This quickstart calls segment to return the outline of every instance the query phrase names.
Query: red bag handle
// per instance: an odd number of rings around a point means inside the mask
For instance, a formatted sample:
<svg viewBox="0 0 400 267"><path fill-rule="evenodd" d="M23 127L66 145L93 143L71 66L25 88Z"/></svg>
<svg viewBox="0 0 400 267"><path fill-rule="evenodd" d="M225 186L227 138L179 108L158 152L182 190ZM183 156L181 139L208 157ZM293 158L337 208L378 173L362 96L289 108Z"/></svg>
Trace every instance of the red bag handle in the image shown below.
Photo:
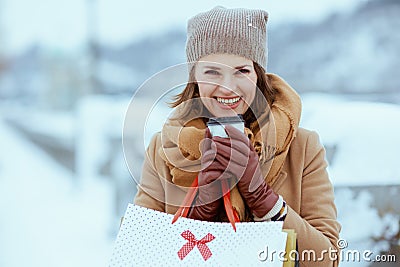
<svg viewBox="0 0 400 267"><path fill-rule="evenodd" d="M172 224L176 222L179 217L187 217L189 211L198 190L198 177L196 177L193 182L184 199L182 204L177 211L173 217ZM229 185L227 180L221 180L221 186L222 188L224 205L227 216L235 232L236 232L236 228L235 223L240 221L236 210L233 209L230 199L230 194Z"/></svg>

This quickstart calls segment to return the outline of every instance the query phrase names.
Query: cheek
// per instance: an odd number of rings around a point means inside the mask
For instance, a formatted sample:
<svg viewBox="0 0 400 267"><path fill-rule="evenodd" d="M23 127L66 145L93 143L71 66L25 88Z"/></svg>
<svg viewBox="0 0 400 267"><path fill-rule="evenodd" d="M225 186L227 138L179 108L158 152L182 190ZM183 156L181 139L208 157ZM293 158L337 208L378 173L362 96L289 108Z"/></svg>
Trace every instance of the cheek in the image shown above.
<svg viewBox="0 0 400 267"><path fill-rule="evenodd" d="M254 89L250 96L250 103L253 103L254 101L255 96L256 98L256 92L257 88L255 86Z"/></svg>
<svg viewBox="0 0 400 267"><path fill-rule="evenodd" d="M252 80L245 79L247 80L242 82L241 88L246 97L247 100L252 102L253 98L254 99L257 88L256 83L257 80L255 79L250 79Z"/></svg>
<svg viewBox="0 0 400 267"><path fill-rule="evenodd" d="M248 105L250 106L253 102L255 98L256 93L256 89L257 90L255 86L253 84L252 90L249 91L247 97Z"/></svg>
<svg viewBox="0 0 400 267"><path fill-rule="evenodd" d="M252 87L250 95L251 100L250 98L251 103L252 103L255 97L257 88L257 75L253 75L255 76L251 77L251 89Z"/></svg>
<svg viewBox="0 0 400 267"><path fill-rule="evenodd" d="M213 91L214 90L214 86L210 84L204 83L198 83L199 91L200 96L203 97L209 97Z"/></svg>

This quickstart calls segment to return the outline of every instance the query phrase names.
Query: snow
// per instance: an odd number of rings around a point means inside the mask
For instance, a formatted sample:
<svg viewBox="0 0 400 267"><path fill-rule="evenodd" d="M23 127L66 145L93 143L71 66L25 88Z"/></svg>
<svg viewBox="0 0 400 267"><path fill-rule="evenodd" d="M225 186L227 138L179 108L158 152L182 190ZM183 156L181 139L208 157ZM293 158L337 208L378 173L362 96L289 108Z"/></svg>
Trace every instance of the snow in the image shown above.
<svg viewBox="0 0 400 267"><path fill-rule="evenodd" d="M98 75L101 80L104 84L108 84L120 87L130 88L135 85L137 80L139 80L138 75L131 69L120 64L116 64L112 62L106 60L102 60L99 64L99 71Z"/></svg>
<svg viewBox="0 0 400 267"><path fill-rule="evenodd" d="M52 137L60 141L60 143L68 147L73 146L75 131L76 131L74 118L71 114L71 112L59 111L50 113L44 110L39 110L35 108L19 105L13 103L6 106L8 110L6 114L6 120L15 122L19 126L25 129L29 130L29 132L47 137ZM4 105L2 110L5 110Z"/></svg>
<svg viewBox="0 0 400 267"><path fill-rule="evenodd" d="M95 184L99 176L110 181L108 185L113 194L113 216L116 215L117 219L123 216L127 203L131 203L136 193L136 184L133 179L128 170L124 158L122 143L122 133L124 117L129 103L129 98L123 97L99 96L89 96L81 99L78 104L75 114L76 118L76 129L77 127L75 148L76 162L76 176L79 181L84 181ZM131 172L137 177L139 177L144 152L143 141L136 139L136 143L143 144L136 151L135 157L133 161L134 168Z"/></svg>
<svg viewBox="0 0 400 267"><path fill-rule="evenodd" d="M0 194L2 198L0 205L1 218L0 225L0 266L104 266L108 259L113 240L112 234L116 227L111 225L111 208L112 204L110 186L107 181L101 180L78 184L74 182L72 173L58 165L42 151L27 141L15 131L0 121L0 184Z"/></svg>
<svg viewBox="0 0 400 267"><path fill-rule="evenodd" d="M153 105L151 110L147 116L144 129L144 134L145 138L144 143L146 148L151 141L151 137L155 134L154 133L161 131L164 124L167 121L168 117L172 115L173 109L168 106L166 97L162 97L164 98L157 99L159 100Z"/></svg>
<svg viewBox="0 0 400 267"><path fill-rule="evenodd" d="M320 136L321 141L327 148L336 146L336 151L328 169L329 175L335 187L335 200L338 212L338 220L342 226L340 236L349 244L343 251L344 253L354 250L362 252L368 250L372 251L374 256L381 251L387 251L390 245L388 241L399 231L399 225L400 215L392 213L387 213L380 217L377 209L373 207L374 198L370 191L364 189L357 194L352 190L353 186L367 186L371 188L377 185L400 185L400 167L398 163L398 149L400 145L400 126L397 122L400 117L400 106L389 104L373 102L363 102L351 100L339 96L311 93L302 95L303 111L301 126L311 130L315 130ZM368 262L362 261L342 261L339 266L348 267L354 267L369 266Z"/></svg>
<svg viewBox="0 0 400 267"><path fill-rule="evenodd" d="M323 144L331 147L336 146L336 151L333 160L330 164L329 169L330 176L335 186L373 185L383 185L400 184L400 166L398 162L398 149L400 145L400 125L398 121L400 117L400 106L392 104L352 101L321 94L311 94L302 96L303 102L303 113L301 126L318 132Z"/></svg>
<svg viewBox="0 0 400 267"><path fill-rule="evenodd" d="M352 261L353 258L346 255L352 250L361 252L368 250L373 252L372 258L377 255L382 251L388 251L390 245L388 241L399 231L399 224L400 216L397 214L387 213L382 217L378 215L378 211L372 207L372 203L373 199L371 194L366 191L361 191L357 196L350 188L343 188L335 191L335 200L338 212L338 220L342 227L340 234L340 238L345 240L347 245L342 251L344 256L340 265L342 267L360 267L369 265L369 263L363 260L359 261ZM347 256L351 260L345 260ZM374 239L380 240L377 243Z"/></svg>
<svg viewBox="0 0 400 267"><path fill-rule="evenodd" d="M89 179L97 176L100 168L109 158L112 149L109 139L120 139L122 135L122 130L124 115L130 99L123 98L100 96L92 96L83 98L79 101L76 113L77 119L77 131L76 153L77 175L82 179Z"/></svg>

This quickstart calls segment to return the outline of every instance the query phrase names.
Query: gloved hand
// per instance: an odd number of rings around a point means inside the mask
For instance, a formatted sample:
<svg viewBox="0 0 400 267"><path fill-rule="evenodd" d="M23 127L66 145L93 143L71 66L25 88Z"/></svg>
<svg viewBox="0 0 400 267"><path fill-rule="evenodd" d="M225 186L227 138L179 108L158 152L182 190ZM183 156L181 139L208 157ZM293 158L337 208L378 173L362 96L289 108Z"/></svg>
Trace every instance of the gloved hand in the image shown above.
<svg viewBox="0 0 400 267"><path fill-rule="evenodd" d="M189 218L208 221L214 221L216 216L219 212L221 207L223 206L221 185L220 180L223 179L228 179L232 176L225 172L225 167L218 161L215 158L217 152L216 147L213 143L211 133L207 127L205 138L202 144L201 152L202 156L201 161L202 171L199 172L198 179L198 194L188 215Z"/></svg>
<svg viewBox="0 0 400 267"><path fill-rule="evenodd" d="M249 207L253 214L259 218L263 217L269 213L278 201L279 197L268 185L265 181L260 169L258 160L258 156L252 145L246 135L232 126L228 125L225 128L229 138L213 137L214 142L217 148L217 161L221 163L225 167L227 172L230 173L238 179L238 183L237 186L242 196ZM270 217L277 215L273 214Z"/></svg>

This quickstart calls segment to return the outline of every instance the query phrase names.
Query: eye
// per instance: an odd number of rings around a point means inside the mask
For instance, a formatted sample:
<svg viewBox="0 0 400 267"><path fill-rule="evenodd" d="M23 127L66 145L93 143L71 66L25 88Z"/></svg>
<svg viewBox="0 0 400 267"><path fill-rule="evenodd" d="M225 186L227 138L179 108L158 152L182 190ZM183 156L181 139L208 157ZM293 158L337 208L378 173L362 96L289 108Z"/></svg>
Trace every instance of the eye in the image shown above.
<svg viewBox="0 0 400 267"><path fill-rule="evenodd" d="M215 70L208 70L204 72L205 74L214 75L219 75L219 72Z"/></svg>
<svg viewBox="0 0 400 267"><path fill-rule="evenodd" d="M245 74L249 74L250 72L250 70L243 68L244 69L240 69L239 68L238 73Z"/></svg>

